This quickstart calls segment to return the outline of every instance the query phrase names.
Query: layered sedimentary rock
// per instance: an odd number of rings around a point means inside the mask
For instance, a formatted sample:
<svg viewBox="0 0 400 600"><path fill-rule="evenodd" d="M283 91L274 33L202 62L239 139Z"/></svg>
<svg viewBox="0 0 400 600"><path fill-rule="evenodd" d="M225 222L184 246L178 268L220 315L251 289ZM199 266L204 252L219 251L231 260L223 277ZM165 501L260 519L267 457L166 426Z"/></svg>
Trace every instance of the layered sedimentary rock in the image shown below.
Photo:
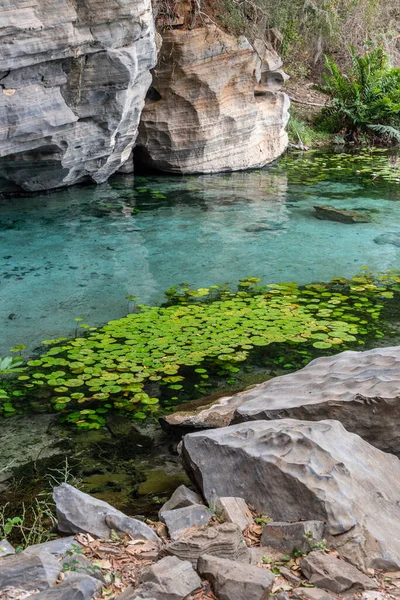
<svg viewBox="0 0 400 600"><path fill-rule="evenodd" d="M285 128L288 118L289 99L280 89L286 76L280 69L282 63L275 51L264 43L257 42L253 47L245 37L236 38L226 34L213 25L191 31L172 30L165 33L158 63L142 116L138 141L138 155L143 162L160 170L179 173L214 172L262 166L278 157L287 146L287 137Z"/></svg>
<svg viewBox="0 0 400 600"><path fill-rule="evenodd" d="M364 352L347 351L334 356L315 359L300 371L273 379L235 396L236 403L242 403L237 409L235 421L284 418L288 417L307 420L338 419L350 431L356 433L381 450L400 455L400 346L379 348Z"/></svg>
<svg viewBox="0 0 400 600"><path fill-rule="evenodd" d="M341 555L357 566L398 570L400 566L400 462L398 458L375 448L358 436L345 430L338 421L328 420L316 422L284 419L272 421L256 421L186 435L183 440L182 456L188 470L210 504L222 496L241 496L258 511L278 521L320 520L326 522L325 534L328 546L339 551Z"/></svg>
<svg viewBox="0 0 400 600"><path fill-rule="evenodd" d="M150 0L20 0L0 0L0 182L12 189L40 190L69 185L89 179L101 183L125 163L131 154L146 93L151 81L150 70L156 62L156 50L154 26Z"/></svg>

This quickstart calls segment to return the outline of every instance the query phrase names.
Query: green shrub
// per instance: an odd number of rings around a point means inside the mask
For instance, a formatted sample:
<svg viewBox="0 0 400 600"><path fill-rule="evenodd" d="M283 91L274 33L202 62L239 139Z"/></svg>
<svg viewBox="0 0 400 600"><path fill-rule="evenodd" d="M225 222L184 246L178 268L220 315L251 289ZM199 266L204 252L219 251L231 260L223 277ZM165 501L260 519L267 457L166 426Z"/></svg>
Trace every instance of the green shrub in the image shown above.
<svg viewBox="0 0 400 600"><path fill-rule="evenodd" d="M331 97L327 107L321 111L320 123L328 130L333 133L344 132L346 142L359 142L362 135L367 136L370 140L384 142L392 141L400 142L400 68L391 68L387 55L380 46L362 56L356 55L354 49L350 49L351 61L351 67L347 73L342 73L336 62L326 57L326 65L328 72L324 77L322 90Z"/></svg>

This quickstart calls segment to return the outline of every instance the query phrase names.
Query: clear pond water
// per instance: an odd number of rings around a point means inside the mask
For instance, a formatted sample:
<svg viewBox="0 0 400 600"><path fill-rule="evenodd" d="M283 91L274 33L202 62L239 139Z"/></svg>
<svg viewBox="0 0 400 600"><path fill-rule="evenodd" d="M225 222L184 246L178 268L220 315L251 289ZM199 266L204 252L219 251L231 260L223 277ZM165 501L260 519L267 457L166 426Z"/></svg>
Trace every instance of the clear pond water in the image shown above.
<svg viewBox="0 0 400 600"><path fill-rule="evenodd" d="M73 334L77 317L94 326L127 314L127 295L135 295L144 303L162 302L165 289L185 281L199 287L217 283L232 282L247 276L261 277L264 282L296 281L303 283L328 280L337 276L352 277L366 264L373 270L397 269L400 263L400 247L393 244L377 244L374 240L383 234L400 233L400 185L374 176L368 166L364 178L355 164L341 173L323 172L330 155L316 154L254 171L202 176L178 177L173 176L119 177L101 186L76 187L52 193L0 200L0 355L7 353L11 347L23 343L33 350L43 339ZM368 213L372 219L370 223L347 224L316 219L314 205L326 205ZM395 160L380 153L379 165Z"/></svg>

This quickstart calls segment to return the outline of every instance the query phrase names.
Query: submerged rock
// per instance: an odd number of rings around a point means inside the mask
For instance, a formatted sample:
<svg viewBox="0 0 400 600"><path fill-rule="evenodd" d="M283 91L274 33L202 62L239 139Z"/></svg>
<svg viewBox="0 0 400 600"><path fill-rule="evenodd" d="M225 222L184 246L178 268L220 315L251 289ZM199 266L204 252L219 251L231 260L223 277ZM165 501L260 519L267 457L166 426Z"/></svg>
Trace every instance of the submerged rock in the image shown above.
<svg viewBox="0 0 400 600"><path fill-rule="evenodd" d="M208 431L189 434L184 437L182 456L187 468L209 502L214 502L218 496L241 496L259 511L278 521L318 520L327 522L325 536L329 547L339 550L341 555L362 568L369 567L388 569L400 568L400 461L394 456L376 449L358 436L348 432L339 422L330 420L315 422L283 419L275 421L256 421Z"/></svg>
<svg viewBox="0 0 400 600"><path fill-rule="evenodd" d="M278 157L286 148L288 141L285 127L289 117L289 100L286 94L280 92L285 76L280 69L282 62L272 47L258 41L256 50L244 37L237 38L227 34L213 25L207 25L201 28L190 30L168 30L163 35L163 41L158 64L142 116L137 152L143 162L162 171L181 173L213 172L244 169L264 165Z"/></svg>
<svg viewBox="0 0 400 600"><path fill-rule="evenodd" d="M400 232L387 232L389 233L382 234L373 239L376 244L382 245L387 244L393 245L397 247L400 247Z"/></svg>
<svg viewBox="0 0 400 600"><path fill-rule="evenodd" d="M47 0L39 0L28 5L18 3L10 10L10 0L0 0L0 12L4 21L0 35L0 66L1 80L0 109L0 129L3 133L0 143L0 179L15 184L15 189L37 191L70 185L88 179L102 183L129 159L137 134L137 129L147 90L151 82L150 70L156 63L156 46L151 0L116 0L111 4L105 0L87 0L83 3L72 3L67 0L54 0L50 6Z"/></svg>
<svg viewBox="0 0 400 600"><path fill-rule="evenodd" d="M304 368L296 372L272 379L238 395L237 399L240 404L236 411L235 422L264 419L272 420L287 417L305 420L335 419L341 421L348 430L359 435L378 448L385 451L400 455L400 346L374 349L364 352L347 351L330 357L324 357L313 360Z"/></svg>
<svg viewBox="0 0 400 600"><path fill-rule="evenodd" d="M343 223L367 223L372 221L369 215L360 213L354 211L342 209L334 208L336 207L325 205L327 206L314 206L316 213L315 215L318 219L335 221Z"/></svg>

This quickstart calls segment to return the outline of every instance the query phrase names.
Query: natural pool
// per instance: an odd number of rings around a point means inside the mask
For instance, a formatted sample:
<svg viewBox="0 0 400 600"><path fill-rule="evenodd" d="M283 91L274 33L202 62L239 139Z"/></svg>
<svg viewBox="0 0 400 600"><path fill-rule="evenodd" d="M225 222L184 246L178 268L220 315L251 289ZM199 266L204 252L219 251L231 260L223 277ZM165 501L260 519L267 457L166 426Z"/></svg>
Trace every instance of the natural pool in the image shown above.
<svg viewBox="0 0 400 600"><path fill-rule="evenodd" d="M382 152L359 155L317 153L284 158L277 164L257 171L190 177L155 176L130 178L121 176L102 186L82 186L52 193L0 200L0 355L7 354L11 347L23 343L33 350L43 339L74 334L76 316L95 326L127 313L127 295L135 295L144 303L161 302L166 288L184 281L198 287L237 280L250 275L262 278L264 282L297 281L302 284L314 281L326 281L337 276L352 277L366 264L373 270L395 269L399 266L400 247L392 244L378 244L373 240L387 233L400 233L400 186L396 182L397 158ZM372 219L370 223L346 224L315 219L314 205L327 205L369 213Z"/></svg>

